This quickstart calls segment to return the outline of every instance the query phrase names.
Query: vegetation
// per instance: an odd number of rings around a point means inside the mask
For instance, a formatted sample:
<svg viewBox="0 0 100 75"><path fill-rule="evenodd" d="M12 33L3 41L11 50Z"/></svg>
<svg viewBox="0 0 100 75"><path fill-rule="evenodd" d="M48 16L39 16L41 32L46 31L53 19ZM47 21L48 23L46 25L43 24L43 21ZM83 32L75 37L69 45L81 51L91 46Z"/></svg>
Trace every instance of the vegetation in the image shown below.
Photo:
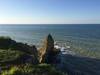
<svg viewBox="0 0 100 75"><path fill-rule="evenodd" d="M0 62L4 62L14 60L21 56L23 53L19 51L8 50L10 49L6 50L0 49Z"/></svg>
<svg viewBox="0 0 100 75"><path fill-rule="evenodd" d="M14 43L14 41L10 39L12 38L6 37L0 37L0 49L8 49L10 46L13 41Z"/></svg>
<svg viewBox="0 0 100 75"><path fill-rule="evenodd" d="M27 64L23 66L22 65L18 66L14 66L12 67L8 70L3 71L1 74L2 75L62 75L62 73L57 71L55 68L50 65L44 64L35 65L29 64Z"/></svg>
<svg viewBox="0 0 100 75"><path fill-rule="evenodd" d="M37 54L37 50L35 46L30 46L26 44L20 43L17 42L8 37L0 37L0 70L1 68L0 73L0 75L61 75L63 74L55 69L57 68L53 68L55 67L49 64L39 64L38 60L36 59L38 58Z"/></svg>

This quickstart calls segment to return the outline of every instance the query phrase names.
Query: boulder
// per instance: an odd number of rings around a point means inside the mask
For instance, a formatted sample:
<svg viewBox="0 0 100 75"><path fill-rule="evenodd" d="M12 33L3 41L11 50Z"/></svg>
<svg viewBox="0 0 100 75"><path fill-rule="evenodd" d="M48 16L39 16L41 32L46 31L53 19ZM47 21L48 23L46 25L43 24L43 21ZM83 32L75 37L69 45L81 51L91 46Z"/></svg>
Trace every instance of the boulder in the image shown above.
<svg viewBox="0 0 100 75"><path fill-rule="evenodd" d="M40 60L39 59L40 63L55 63L56 61L56 57L59 52L58 50L54 48L54 40L50 34L49 34L44 42L44 43L43 47L39 50L39 54Z"/></svg>

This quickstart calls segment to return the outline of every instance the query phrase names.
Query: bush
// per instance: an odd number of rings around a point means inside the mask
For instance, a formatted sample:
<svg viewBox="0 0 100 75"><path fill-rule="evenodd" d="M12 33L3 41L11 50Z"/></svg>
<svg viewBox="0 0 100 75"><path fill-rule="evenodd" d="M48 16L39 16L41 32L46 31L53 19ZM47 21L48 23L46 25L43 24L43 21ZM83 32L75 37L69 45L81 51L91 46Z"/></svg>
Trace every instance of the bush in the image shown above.
<svg viewBox="0 0 100 75"><path fill-rule="evenodd" d="M7 37L0 37L0 49L8 49L11 45L11 44L15 42L15 40L14 42L11 38Z"/></svg>

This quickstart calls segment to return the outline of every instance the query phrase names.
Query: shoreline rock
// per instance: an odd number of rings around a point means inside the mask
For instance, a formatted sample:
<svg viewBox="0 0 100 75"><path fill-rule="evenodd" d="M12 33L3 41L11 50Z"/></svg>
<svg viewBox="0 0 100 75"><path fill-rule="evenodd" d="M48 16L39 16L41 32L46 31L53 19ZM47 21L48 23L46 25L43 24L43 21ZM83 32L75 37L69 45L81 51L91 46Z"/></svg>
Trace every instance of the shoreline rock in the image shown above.
<svg viewBox="0 0 100 75"><path fill-rule="evenodd" d="M44 43L43 47L39 50L39 56L40 54L39 61L41 63L46 63L50 64L53 63L57 63L57 58L56 57L58 53L59 55L60 50L54 48L54 40L51 35L50 33L45 40Z"/></svg>

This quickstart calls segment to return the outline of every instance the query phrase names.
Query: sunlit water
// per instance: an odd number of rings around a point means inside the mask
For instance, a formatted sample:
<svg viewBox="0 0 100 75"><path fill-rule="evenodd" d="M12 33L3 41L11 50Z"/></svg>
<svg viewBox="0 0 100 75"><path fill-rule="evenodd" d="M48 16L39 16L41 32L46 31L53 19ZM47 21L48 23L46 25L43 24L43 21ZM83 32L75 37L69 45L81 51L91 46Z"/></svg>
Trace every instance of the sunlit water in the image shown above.
<svg viewBox="0 0 100 75"><path fill-rule="evenodd" d="M69 50L74 53L85 56L85 55L87 56L91 56L100 58L100 25L94 25L96 24L89 25L91 24L83 25L79 25L81 24L75 25L66 25L58 24L60 25L55 25L51 24L53 25L0 25L0 36L8 36L17 41L20 42L36 45L37 47L41 47L41 46L43 43L43 41L49 33L52 34L53 37L55 41L58 45L58 46L66 48L64 49L65 50ZM71 48L67 49L69 47Z"/></svg>

